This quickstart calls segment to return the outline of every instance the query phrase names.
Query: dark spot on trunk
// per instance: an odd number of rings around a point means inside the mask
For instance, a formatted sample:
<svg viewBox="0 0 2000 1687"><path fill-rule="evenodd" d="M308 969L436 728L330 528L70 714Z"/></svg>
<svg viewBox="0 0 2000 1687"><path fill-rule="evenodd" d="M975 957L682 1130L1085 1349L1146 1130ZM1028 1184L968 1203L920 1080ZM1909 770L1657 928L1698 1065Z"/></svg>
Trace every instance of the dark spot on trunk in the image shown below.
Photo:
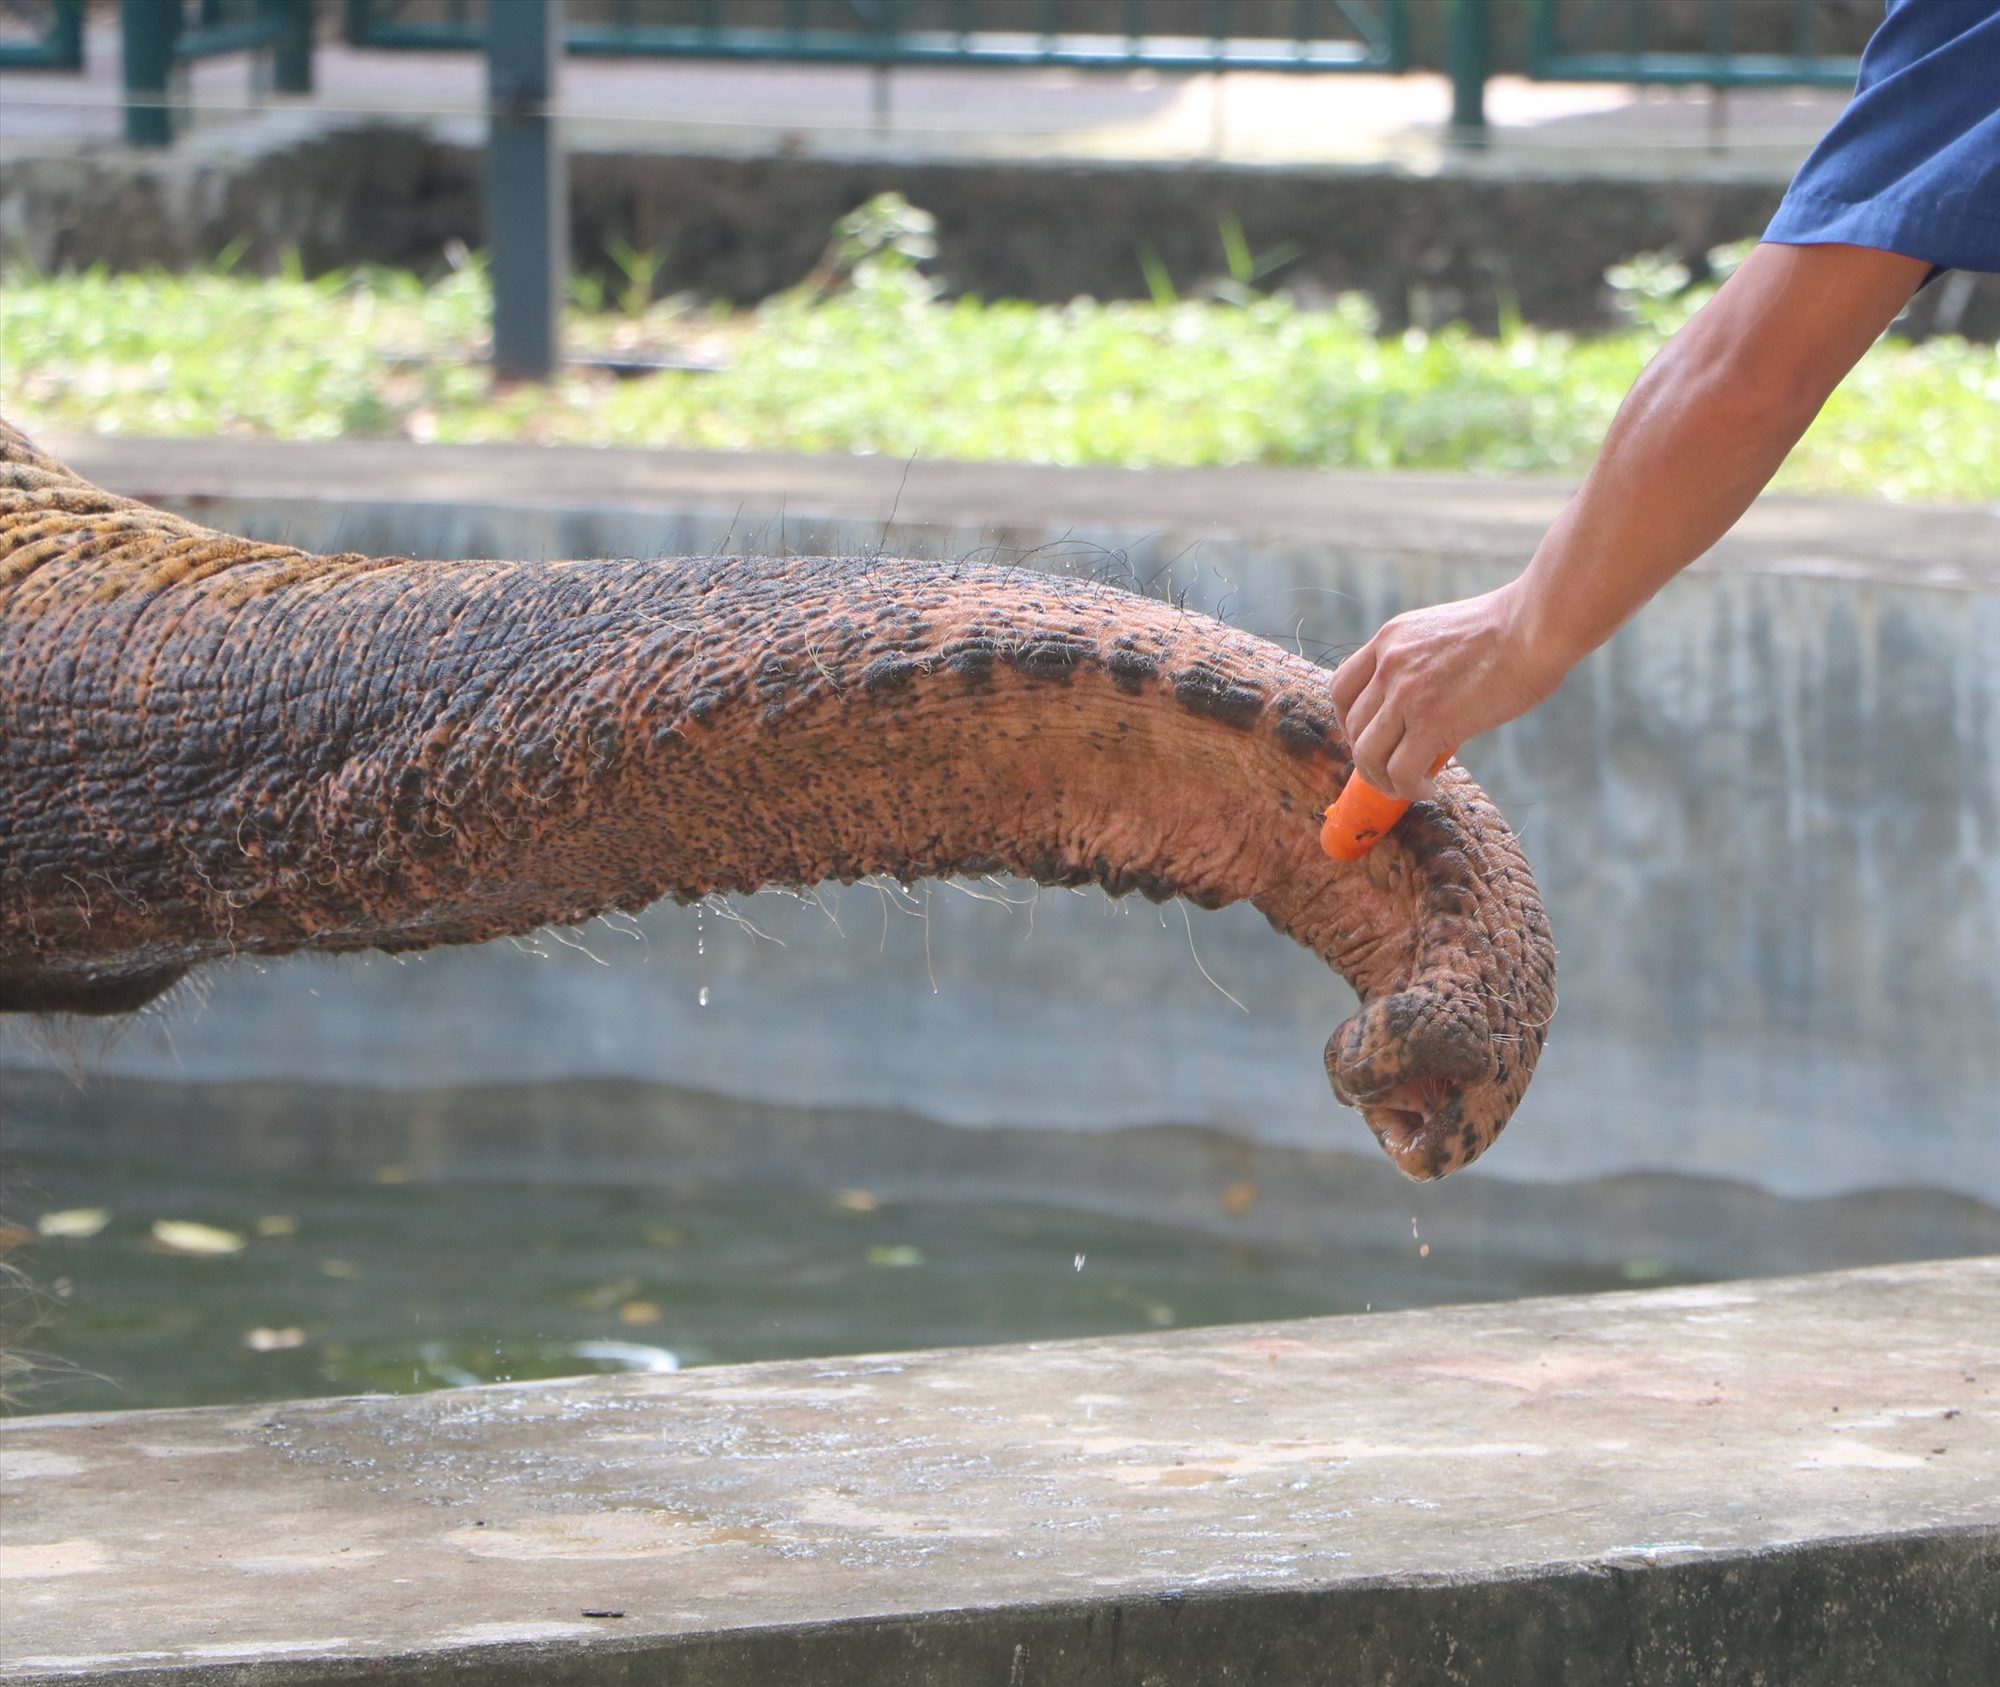
<svg viewBox="0 0 2000 1687"><path fill-rule="evenodd" d="M1076 670L1096 655L1096 645L1084 641L1064 638L1043 639L1024 647L1013 656L1013 666L1022 676L1031 680L1068 683Z"/></svg>
<svg viewBox="0 0 2000 1687"><path fill-rule="evenodd" d="M408 765L402 769L396 780L391 802L392 815L395 821L405 828L413 824L425 806L426 772L420 765Z"/></svg>
<svg viewBox="0 0 2000 1687"><path fill-rule="evenodd" d="M1138 694L1154 676L1160 667L1158 658L1135 650L1120 647L1113 650L1106 658L1105 665L1115 687L1125 694Z"/></svg>
<svg viewBox="0 0 2000 1687"><path fill-rule="evenodd" d="M768 705L783 698L794 683L793 665L786 655L773 655L765 660L758 672L757 687Z"/></svg>
<svg viewBox="0 0 2000 1687"><path fill-rule="evenodd" d="M1176 701L1189 712L1212 719L1235 730L1248 730L1258 718L1263 706L1263 695L1252 687L1236 682L1218 669L1197 664L1177 676L1174 689Z"/></svg>
<svg viewBox="0 0 2000 1687"><path fill-rule="evenodd" d="M862 676L863 689L870 694L883 694L896 692L908 686L922 669L923 663L900 652L879 657L868 665Z"/></svg>
<svg viewBox="0 0 2000 1687"><path fill-rule="evenodd" d="M1074 888L1098 882L1098 873L1091 867L1065 860L1051 851L1036 858L1027 868L1026 876L1038 884Z"/></svg>
<svg viewBox="0 0 2000 1687"><path fill-rule="evenodd" d="M1099 881L1108 895L1118 898L1136 892L1155 904L1163 904L1174 899L1178 892L1178 886L1166 876L1141 869L1116 869L1107 861L1099 860Z"/></svg>
<svg viewBox="0 0 2000 1687"><path fill-rule="evenodd" d="M1313 755L1324 749L1328 740L1328 723L1312 715L1297 713L1288 713L1281 716L1272 730L1280 745L1291 753L1302 756Z"/></svg>
<svg viewBox="0 0 2000 1687"><path fill-rule="evenodd" d="M950 669L973 686L983 686L990 683L993 670L1002 655L1001 647L990 639L982 636L970 638L947 649L945 659Z"/></svg>

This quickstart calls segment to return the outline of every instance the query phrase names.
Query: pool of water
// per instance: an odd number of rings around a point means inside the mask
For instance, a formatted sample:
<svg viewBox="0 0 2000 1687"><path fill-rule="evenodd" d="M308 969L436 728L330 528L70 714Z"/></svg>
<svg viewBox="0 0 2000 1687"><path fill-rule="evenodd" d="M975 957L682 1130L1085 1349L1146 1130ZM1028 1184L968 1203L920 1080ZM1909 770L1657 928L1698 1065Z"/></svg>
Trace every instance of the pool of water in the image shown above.
<svg viewBox="0 0 2000 1687"><path fill-rule="evenodd" d="M26 1344L53 1362L26 1403L38 1410L199 1404L375 1390L400 1392L502 1380L943 1345L1077 1336L1587 1290L1685 1277L1656 1261L1613 1267L1550 1264L1408 1237L1396 1246L1235 1238L1042 1204L884 1198L867 1189L815 1190L746 1182L662 1188L486 1182L418 1183L173 1173L148 1165L31 1153L15 1167L15 1211L34 1208L9 1255L41 1289L42 1326ZM84 1227L108 1214L93 1236L22 1235L51 1213L57 1229Z"/></svg>
<svg viewBox="0 0 2000 1687"><path fill-rule="evenodd" d="M10 1385L17 1410L58 1411L221 1403L950 1345L1059 1338L1665 1284L2000 1250L2000 1210L1940 1190L1902 1189L1805 1202L1723 1181L1647 1174L1562 1185L1514 1183L1476 1174L1415 1188L1375 1156L1258 1144L1190 1126L1104 1132L955 1128L897 1114L769 1107L653 1084L567 1083L388 1093L329 1086L76 1081L0 1070L0 1254L13 1275L0 1340L35 1359Z"/></svg>

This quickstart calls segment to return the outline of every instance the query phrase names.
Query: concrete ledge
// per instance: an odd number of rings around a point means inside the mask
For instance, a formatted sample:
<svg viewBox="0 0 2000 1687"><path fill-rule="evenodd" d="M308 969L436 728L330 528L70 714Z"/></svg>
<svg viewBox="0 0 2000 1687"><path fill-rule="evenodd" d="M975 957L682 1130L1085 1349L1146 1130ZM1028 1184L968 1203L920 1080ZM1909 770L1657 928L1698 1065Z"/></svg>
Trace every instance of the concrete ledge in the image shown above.
<svg viewBox="0 0 2000 1687"><path fill-rule="evenodd" d="M841 1684L1326 1682L1967 1683L2000 1678L2000 1259L1975 1259L1742 1285L1053 1344L263 1407L15 1420L0 1435L9 1486L4 1680L24 1682L318 1683L350 1679Z"/></svg>
<svg viewBox="0 0 2000 1687"><path fill-rule="evenodd" d="M672 537L670 521L692 515L740 519L736 547L800 548L816 523L866 523L915 537L944 530L990 544L1039 547L1071 525L1098 533L1220 538L1524 562L1574 489L1567 481L1241 467L1163 471L918 461L873 457L495 445L416 447L397 440L301 442L233 438L167 439L54 435L40 442L96 484L223 526L271 531L274 520L297 524L299 545L364 544L367 511L396 506L466 523L505 523L534 535L554 516L613 527L622 517L656 544ZM1696 570L1801 575L1980 591L2000 590L2000 506L1914 505L1765 495ZM468 555L440 530L433 555ZM648 554L579 546L563 555ZM781 537L774 521L788 509L796 525Z"/></svg>

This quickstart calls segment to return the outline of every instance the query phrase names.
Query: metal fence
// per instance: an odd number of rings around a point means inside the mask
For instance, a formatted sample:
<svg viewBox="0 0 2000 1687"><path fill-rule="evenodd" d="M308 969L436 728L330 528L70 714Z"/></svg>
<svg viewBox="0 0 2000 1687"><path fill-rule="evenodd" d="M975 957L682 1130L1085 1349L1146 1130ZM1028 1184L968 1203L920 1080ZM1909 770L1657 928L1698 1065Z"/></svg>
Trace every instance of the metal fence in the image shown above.
<svg viewBox="0 0 2000 1687"><path fill-rule="evenodd" d="M1714 86L1851 85L1874 7L1855 0L567 0L563 46L572 55L848 64L875 68L965 66L1197 72L1394 73L1441 61L1454 84L1454 127L1474 145L1484 132L1484 91L1500 52L1532 78ZM125 48L126 136L134 145L169 145L174 125L171 92L175 69L197 58L241 51L271 54L271 84L280 91L310 90L315 9L335 0L119 0ZM339 0L346 38L352 45L381 49L476 51L484 48L490 0ZM0 69L78 70L84 65L86 0L0 0Z"/></svg>
<svg viewBox="0 0 2000 1687"><path fill-rule="evenodd" d="M0 69L74 71L84 68L84 0L0 0Z"/></svg>
<svg viewBox="0 0 2000 1687"><path fill-rule="evenodd" d="M1397 72L1411 68L1416 0L566 0L366 0L344 0L346 38L357 47L485 51L489 86L488 198L495 293L494 363L502 372L531 377L553 368L566 239L565 175L551 100L555 62L563 54L903 66L1024 66L1169 71ZM1439 0L1443 58L1454 86L1454 127L1472 145L1484 134L1484 92L1495 65L1496 24L1526 24L1525 69L1535 79L1748 86L1852 83L1858 59L1823 46L1823 8L1840 0ZM195 58L236 51L270 52L275 88L311 89L314 0L120 0L124 36L127 142L144 146L169 145L173 128L174 71ZM0 44L0 64L79 69L83 55L83 0L0 0L0 19L26 23L29 41Z"/></svg>
<svg viewBox="0 0 2000 1687"><path fill-rule="evenodd" d="M859 64L879 67L964 66L1179 71L1399 72L1409 67L1410 0L1068 0L605 0L571 7L563 44L568 54ZM369 47L440 50L477 48L483 40L486 0L345 0L349 43Z"/></svg>
<svg viewBox="0 0 2000 1687"><path fill-rule="evenodd" d="M172 86L175 70L197 59L241 52L270 54L273 86L283 92L308 92L312 89L313 0L121 0L126 142L137 147L162 147L171 144L175 115Z"/></svg>
<svg viewBox="0 0 2000 1687"><path fill-rule="evenodd" d="M1657 0L1530 0L1526 74L1537 80L1703 85L1720 88L1793 85L1852 86L1859 68L1858 55L1826 50L1830 16L1819 0L1763 0L1754 6L1735 0L1703 0L1699 8L1683 5L1671 19ZM1685 39L1698 31L1699 41Z"/></svg>

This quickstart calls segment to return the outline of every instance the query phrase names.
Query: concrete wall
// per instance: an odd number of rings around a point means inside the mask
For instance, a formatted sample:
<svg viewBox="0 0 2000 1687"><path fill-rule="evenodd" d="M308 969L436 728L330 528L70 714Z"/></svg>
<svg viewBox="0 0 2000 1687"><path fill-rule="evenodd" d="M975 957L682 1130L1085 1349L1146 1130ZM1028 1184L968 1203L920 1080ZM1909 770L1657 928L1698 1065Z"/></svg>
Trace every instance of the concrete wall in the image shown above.
<svg viewBox="0 0 2000 1687"><path fill-rule="evenodd" d="M314 1687L478 1681L484 1687L1222 1687L1227 1684L1537 1687L1967 1687L2000 1679L2000 1260L1967 1260L1798 1279L832 1361L812 1360L353 1399L17 1418L0 1425L0 1466L8 1478L8 1680L24 1687Z"/></svg>
<svg viewBox="0 0 2000 1687"><path fill-rule="evenodd" d="M1468 750L1467 763L1524 833L1562 945L1560 1016L1533 1092L1488 1168L1499 1176L1552 1180L1647 1167L1734 1176L1789 1194L1919 1183L2000 1201L2000 593L1970 577L1860 578L1803 559L1796 566L1718 567L1686 575L1539 713ZM1338 983L1244 908L1207 915L1017 886L829 891L819 906L766 895L740 908L774 943L716 911L655 910L635 926L402 962L294 963L218 974L205 1007L182 1006L125 1037L106 1064L131 1075L429 1084L591 1075L655 1079L765 1102L902 1109L951 1123L1100 1127L1168 1121L1208 1124L1271 1142L1351 1144L1362 1139L1326 1095L1318 1047L1352 1001ZM1056 512L1044 534L1009 528L1010 545L1069 535L1032 565L1123 572L1311 651L1347 648L1400 607L1490 588L1514 566L1494 557L1309 539L1070 525ZM777 544L778 524L755 506L713 513L205 498L204 519L313 545L452 555L657 554ZM884 542L882 523L802 518L792 504L782 537L795 550L859 551ZM890 528L887 544L909 554L964 554L993 537L971 522Z"/></svg>
<svg viewBox="0 0 2000 1687"><path fill-rule="evenodd" d="M1218 226L1235 217L1254 253L1296 244L1303 255L1273 280L1308 296L1367 292L1390 327L1463 318L1491 331L1506 300L1531 324L1591 329L1614 325L1604 268L1643 250L1678 249L1699 268L1710 246L1759 234L1782 194L1782 181L1499 178L1480 173L1420 176L1387 169L1282 168L1196 164L853 161L822 157L692 157L580 150L571 153L572 242L579 265L612 275L606 246L620 240L665 253L657 287L748 303L798 283L819 259L834 220L879 191L898 190L939 217L938 273L950 292L1046 301L1147 296L1137 251L1150 246L1184 293L1227 274ZM446 130L380 125L251 145L148 156L112 151L63 156L17 156L0 165L0 252L48 271L103 262L115 268L199 263L246 237L245 265L268 268L294 248L311 271L365 261L437 270L448 241L482 244L477 131L462 121ZM1927 333L1942 308L1957 331L1990 338L2000 333L2000 277L1966 278L1968 285L1929 289L1913 307L1905 327Z"/></svg>

